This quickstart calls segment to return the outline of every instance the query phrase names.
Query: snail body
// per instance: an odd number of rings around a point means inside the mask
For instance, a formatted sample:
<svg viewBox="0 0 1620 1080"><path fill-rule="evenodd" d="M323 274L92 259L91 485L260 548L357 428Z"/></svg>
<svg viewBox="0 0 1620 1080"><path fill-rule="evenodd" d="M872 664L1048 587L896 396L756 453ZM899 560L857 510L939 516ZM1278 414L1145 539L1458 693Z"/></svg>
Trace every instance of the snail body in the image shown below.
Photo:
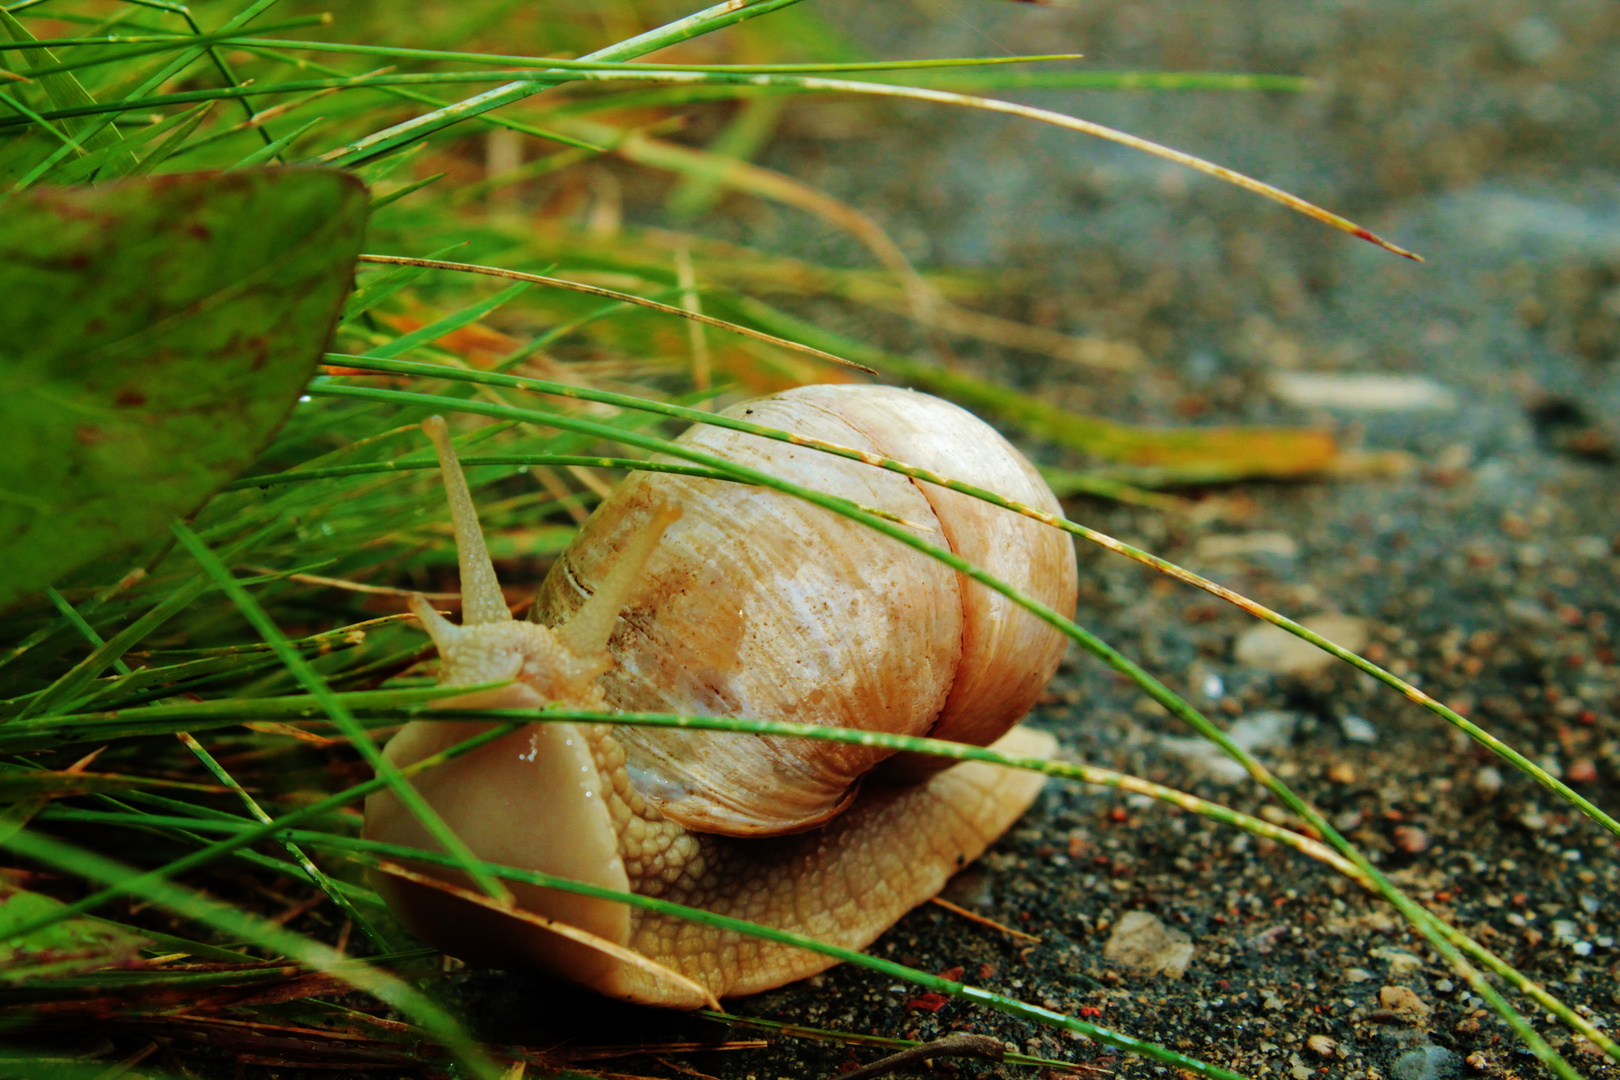
<svg viewBox="0 0 1620 1080"><path fill-rule="evenodd" d="M440 650L443 685L517 681L458 706L566 706L756 717L945 738L1037 757L1051 754L1051 738L1016 726L1054 672L1066 642L1052 627L941 563L829 511L771 490L701 478L637 472L601 504L541 587L530 623L509 620L483 546L443 432L439 444L462 558L464 625L452 626L417 597L412 603ZM537 723L415 779L418 789L481 858L667 899L861 949L979 853L1026 810L1042 784L1035 774L843 744L780 737L564 723ZM1067 615L1077 591L1073 549L1064 534L978 500L861 462L703 424L680 437L684 444L880 510ZM731 416L927 468L1053 512L1060 508L1031 465L987 425L940 399L881 386L811 386L734 407ZM828 957L616 904L517 885L517 904L637 951L721 996L767 989L831 966ZM388 882L383 891L405 922L432 943L471 962L545 967L612 996L658 1005L697 1006L694 990L537 927L410 882ZM389 743L387 756L403 765L469 736L467 724L414 721ZM426 833L389 793L367 801L367 835L392 842L432 847Z"/></svg>

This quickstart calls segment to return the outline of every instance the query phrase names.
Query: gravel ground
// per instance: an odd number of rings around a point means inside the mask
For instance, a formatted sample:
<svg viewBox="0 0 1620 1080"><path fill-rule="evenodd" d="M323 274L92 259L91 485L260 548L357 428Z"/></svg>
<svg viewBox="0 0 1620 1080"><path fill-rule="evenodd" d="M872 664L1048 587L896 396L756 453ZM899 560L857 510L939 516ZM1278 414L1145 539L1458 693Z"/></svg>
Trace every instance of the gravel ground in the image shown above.
<svg viewBox="0 0 1620 1080"><path fill-rule="evenodd" d="M1620 423L1620 229L1620 5L1610 0L1199 0L1082 1L1063 11L1002 3L824 3L855 39L888 56L1083 50L1093 68L1302 73L1320 80L1311 94L1045 92L1021 96L1239 167L1356 219L1429 257L1414 265L1156 159L1025 122L922 107L853 106L842 126L792 112L766 160L877 214L921 264L974 266L1028 282L1000 314L1138 345L1153 361L1145 373L1107 377L1018 354L964 346L963 359L1002 379L1102 415L1145 422L1321 422L1338 428L1347 444L1410 455L1399 475L1348 482L1230 489L1211 520L1076 501L1071 516L1188 565L1292 615L1343 614L1374 659L1417 682L1613 811L1620 766L1615 432ZM876 946L878 953L1089 1018L1254 1076L1431 1078L1544 1074L1412 931L1355 887L1302 857L1198 818L1118 795L1052 785L1020 827L951 886L956 901L1043 939L1033 947L930 907L913 914ZM1277 672L1288 661L1234 610L1103 553L1082 552L1081 620L1233 728L1407 889L1594 1019L1620 1021L1620 889L1614 841L1435 719L1346 668ZM1033 721L1058 732L1070 754L1281 820L1162 714L1088 659L1072 656ZM737 1004L750 1014L865 1033L925 1038L960 1029L992 1033L1032 1053L1098 1063L1125 1077L1167 1069L841 968L815 980ZM783 1039L768 1050L683 1058L716 1077L828 1076L878 1053ZM576 999L551 1018L586 1040L717 1035L716 1027ZM1399 375L1403 408L1316 407L1277 391L1299 373ZM1184 976L1146 975L1105 955L1110 938L1151 918L1192 949ZM465 989L496 1032L533 1039L534 984L480 974ZM766 240L785 251L862 261L846 241L780 222ZM1620 1073L1536 1013L1535 1025L1589 1077ZM964 1076L1031 1075L1005 1066L940 1061L933 1071ZM616 1068L673 1075L645 1057ZM922 347L894 328L893 346Z"/></svg>

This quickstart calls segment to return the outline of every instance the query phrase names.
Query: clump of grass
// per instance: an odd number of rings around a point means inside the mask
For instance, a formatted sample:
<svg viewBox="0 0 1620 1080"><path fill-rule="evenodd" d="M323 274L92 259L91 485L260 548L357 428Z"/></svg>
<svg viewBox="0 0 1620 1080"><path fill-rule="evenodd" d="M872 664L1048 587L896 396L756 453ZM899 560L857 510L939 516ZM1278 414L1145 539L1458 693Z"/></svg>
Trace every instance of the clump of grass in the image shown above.
<svg viewBox="0 0 1620 1080"><path fill-rule="evenodd" d="M1310 805L1165 684L1091 633L879 515L669 442L678 425L715 422L714 399L814 380L858 378L844 360L945 395L1046 438L1118 463L1156 462L1161 483L1253 476L1278 457L1307 472L1335 452L1315 431L1148 432L1066 412L958 369L888 352L813 324L791 310L795 297L820 296L912 318L925 336L968 335L1109 368L1141 362L1129 349L1041 332L971 311L994 287L974 276L922 272L860 211L747 160L767 139L784 94L846 93L984 109L1117 140L1223 177L1376 242L1365 230L1254 180L1082 120L980 96L1008 86L1301 88L1269 77L1010 70L975 62L874 63L794 0L717 5L602 47L598 5L546 5L538 17L494 0L425 10L423 26L401 27L391 10L356 7L341 22L256 0L204 27L179 4L22 3L4 17L0 183L10 190L193 170L315 163L356 171L372 188L370 243L322 371L260 462L134 561L92 565L6 613L0 668L0 839L16 858L0 909L0 998L24 1020L11 1035L48 1038L94 1025L148 1075L206 1067L180 1047L201 1037L247 1064L409 1068L483 1076L570 1065L565 1054L481 1044L434 992L438 959L396 928L361 874L406 860L457 867L498 902L510 880L600 895L604 890L481 861L442 828L443 855L360 839L357 804L383 786L410 795L406 777L535 719L515 712L465 714L498 725L407 771L385 765L378 744L440 694L422 669L427 641L399 614L406 591L443 591L455 561L414 425L435 411L482 419L459 439L497 558L532 560L561 550L615 472L654 467L777 488L844 514L947 563L1037 614L1240 763L1299 823L1287 828L1134 776L924 740L730 718L613 715L611 721L852 740L1004 764L1145 796L1291 847L1385 899L1558 1076L1577 1075L1496 989L1503 981L1620 1061L1615 1045L1587 1020L1402 891ZM877 270L817 266L679 233L625 227L621 178L644 167L677 174L670 212L689 220L730 189L814 215L865 247ZM1457 727L1614 834L1620 825L1529 760L1409 684L1257 603L1101 533L895 461L882 466L1022 512L1213 594L1322 647ZM901 965L643 897L610 898L803 945L901 980L1212 1078L1232 1072L1092 1022ZM15 1050L0 1065L18 1075L99 1076L110 1059ZM707 149L663 138L716 102L733 112ZM1171 498L1111 479L1076 477L1070 488L1172 508ZM721 64L708 35L724 28L747 65ZM826 59L810 64L791 43L815 42ZM546 59L511 54L517 34Z"/></svg>

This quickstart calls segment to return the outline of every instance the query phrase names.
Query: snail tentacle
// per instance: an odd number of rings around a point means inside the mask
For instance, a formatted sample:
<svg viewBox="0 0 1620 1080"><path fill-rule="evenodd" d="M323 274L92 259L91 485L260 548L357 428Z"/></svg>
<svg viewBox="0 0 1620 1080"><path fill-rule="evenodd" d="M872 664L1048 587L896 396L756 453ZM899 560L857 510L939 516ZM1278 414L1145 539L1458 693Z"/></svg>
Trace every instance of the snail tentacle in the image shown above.
<svg viewBox="0 0 1620 1080"><path fill-rule="evenodd" d="M433 442L439 461L452 519L460 565L463 626L508 622L511 617L498 582L482 533L464 474L449 437L448 428L442 417L432 416L421 423L423 430Z"/></svg>

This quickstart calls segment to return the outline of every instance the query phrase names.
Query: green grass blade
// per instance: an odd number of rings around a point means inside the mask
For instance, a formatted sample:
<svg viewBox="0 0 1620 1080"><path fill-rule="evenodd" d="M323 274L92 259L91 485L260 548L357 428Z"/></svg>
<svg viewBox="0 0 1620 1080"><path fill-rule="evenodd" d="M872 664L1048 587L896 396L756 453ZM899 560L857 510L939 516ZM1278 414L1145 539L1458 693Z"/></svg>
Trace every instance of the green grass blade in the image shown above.
<svg viewBox="0 0 1620 1080"><path fill-rule="evenodd" d="M667 464L639 459L584 455L548 454L462 455L459 460L464 467L507 465L516 466L570 466L647 471L722 480L732 479L717 471L695 466ZM439 468L437 460L429 457L414 457L350 466L337 466L324 469L296 470L241 478L225 490L242 490L364 475L379 475Z"/></svg>
<svg viewBox="0 0 1620 1080"><path fill-rule="evenodd" d="M441 62L485 64L518 69L577 70L673 71L728 74L767 74L931 71L937 69L961 69L1081 59L1077 54L1016 55L985 57L935 58L896 61L878 60L813 63L742 64L642 64L612 61L596 56L575 59L359 44L355 43L243 36L217 39L220 43L246 47L276 48L297 51L317 51Z"/></svg>
<svg viewBox="0 0 1620 1080"><path fill-rule="evenodd" d="M47 598L69 622L90 644L94 650L105 646L105 641L72 605L68 603L54 587L47 587L46 592ZM113 660L113 667L122 675L131 675L132 671L121 657Z"/></svg>
<svg viewBox="0 0 1620 1080"><path fill-rule="evenodd" d="M126 139L124 144L133 152L159 135L165 136L146 155L138 160L127 176L147 175L175 153L212 111L214 103L202 103L189 110L174 114ZM87 178L100 169L108 179L112 176L109 151L105 148L75 161L57 171L52 182L75 183Z"/></svg>
<svg viewBox="0 0 1620 1080"><path fill-rule="evenodd" d="M493 898L510 903L510 893L498 880L475 869L473 853L391 761L385 757L376 742L337 696L333 695L323 679L287 639L255 599L237 582L223 562L187 528L177 522L172 529L182 545L224 591L303 688L320 703L323 709L403 805L407 807L434 839L462 863L471 879Z"/></svg>
<svg viewBox="0 0 1620 1080"><path fill-rule="evenodd" d="M403 980L374 965L346 960L329 947L288 931L274 923L162 879L154 879L116 861L35 832L21 832L4 841L4 846L19 856L92 881L121 885L140 881L138 895L152 903L225 934L258 942L315 970L337 976L357 988L400 1010L483 1080L498 1080L502 1074L449 1014Z"/></svg>
<svg viewBox="0 0 1620 1080"><path fill-rule="evenodd" d="M530 125L509 117L485 113L479 115L478 120L486 126L502 128L588 152L601 152L601 148L564 134ZM336 78L344 77L344 73L336 69L302 60L291 61L284 51L247 46L247 51L275 60L295 63L298 67L321 72ZM397 99L428 105L434 108L443 108L447 103L426 93L404 89L390 88L384 91Z"/></svg>
<svg viewBox="0 0 1620 1080"><path fill-rule="evenodd" d="M155 40L149 37L142 43L130 48L115 48L102 54L76 61L65 62L57 60L49 49L42 49L47 62L41 66L22 70L19 74L40 80L48 87L51 80L75 71L109 64L126 63L131 59L205 45L221 43L237 36L234 31L222 31L209 34L180 34ZM301 17L259 28L261 34L330 23L329 17L318 15ZM105 45L133 44L111 37L94 43ZM20 40L13 32L13 40Z"/></svg>
<svg viewBox="0 0 1620 1080"><path fill-rule="evenodd" d="M427 267L415 265L402 265L368 278L350 294L338 323L340 328L348 324L389 297L400 291L427 271ZM436 251L426 258L429 262L464 245L459 242Z"/></svg>
<svg viewBox="0 0 1620 1080"><path fill-rule="evenodd" d="M407 257L365 254L360 257L360 262L454 270L510 279L614 299L617 304L638 306L744 336L845 367L850 367L875 375L877 371L861 363L785 338L767 334L750 327L636 295L571 280L498 268ZM387 357L398 355L398 341L369 354ZM508 359L502 367L514 362Z"/></svg>
<svg viewBox="0 0 1620 1080"><path fill-rule="evenodd" d="M732 474L735 478L799 497L860 522L943 563L1003 595L1070 638L1110 668L1134 682L1147 695L1230 756L1279 801L1304 820L1361 871L1393 906L1419 930L1483 1000L1492 1006L1536 1057L1565 1080L1576 1080L1578 1075L1468 961L1434 924L1428 912L1405 895L1305 801L1181 697L1101 639L955 555L848 503L665 440L613 429L580 418L405 392L323 384L310 389L314 395L385 401L420 408L447 408L509 420L517 420L590 434L669 455Z"/></svg>
<svg viewBox="0 0 1620 1080"><path fill-rule="evenodd" d="M388 343L375 347L378 353L386 357L393 357L434 341L479 320L532 288L532 283L519 282L493 295L401 336Z"/></svg>
<svg viewBox="0 0 1620 1080"><path fill-rule="evenodd" d="M371 209L373 215L378 210L431 185L449 174L445 172L439 172L406 184L394 191L382 196L376 197L372 200Z"/></svg>
<svg viewBox="0 0 1620 1080"><path fill-rule="evenodd" d="M334 905L360 930L379 952L387 952L390 944L363 916L330 878L292 841L284 840L282 844L288 854L304 872L306 876L325 892ZM271 822L271 818L247 790L189 733L180 733L179 738L212 775L236 794L238 798L255 818L262 823Z"/></svg>
<svg viewBox="0 0 1620 1080"><path fill-rule="evenodd" d="M18 718L23 720L49 712L81 695L106 668L115 664L131 648L186 607L207 589L207 579L199 576L178 587L144 615L119 632L47 687Z"/></svg>
<svg viewBox="0 0 1620 1080"><path fill-rule="evenodd" d="M347 166L393 151L461 121L528 97L548 87L546 83L514 82L364 137L317 157L318 163ZM725 0L706 9L581 57L586 61L613 61L626 60L794 5L802 0Z"/></svg>
<svg viewBox="0 0 1620 1080"><path fill-rule="evenodd" d="M21 937L65 919L89 912L110 900L123 895L143 895L148 887L274 836L277 832L350 804L389 786L388 781L378 777L292 811L268 823L242 823L247 827L223 840L162 866L131 877L120 878L99 891L66 905L49 916L0 932L0 941ZM522 723L496 723L494 727L401 770L401 774L408 777L478 748L520 728ZM203 828L207 822L199 820L189 823L192 828Z"/></svg>
<svg viewBox="0 0 1620 1080"><path fill-rule="evenodd" d="M325 117L317 117L302 125L293 131L273 140L257 150L249 154L227 168L227 172L259 166L271 162L290 144L324 121Z"/></svg>
<svg viewBox="0 0 1620 1080"><path fill-rule="evenodd" d="M65 72L52 74L48 68L36 71L22 73L36 77L47 95L59 109L95 104L94 100L74 76ZM81 144L89 149L119 144L123 140L116 128L93 124L77 124L70 122L65 126L71 134L84 136ZM7 10L0 8L0 29L14 42L30 42L34 36ZM134 159L125 150L126 160L115 157L111 162L112 167L121 175L134 167ZM57 63L55 56L49 49L42 49L43 54L49 66Z"/></svg>

